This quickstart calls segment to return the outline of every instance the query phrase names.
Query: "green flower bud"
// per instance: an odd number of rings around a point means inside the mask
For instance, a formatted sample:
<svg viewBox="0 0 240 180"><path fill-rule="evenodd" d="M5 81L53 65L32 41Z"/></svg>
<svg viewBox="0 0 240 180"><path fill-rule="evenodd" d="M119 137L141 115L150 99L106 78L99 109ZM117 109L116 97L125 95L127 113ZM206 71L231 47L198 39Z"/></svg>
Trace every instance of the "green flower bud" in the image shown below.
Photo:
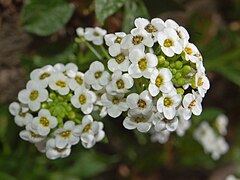
<svg viewBox="0 0 240 180"><path fill-rule="evenodd" d="M170 67L173 68L175 67L175 63L170 63Z"/></svg>
<svg viewBox="0 0 240 180"><path fill-rule="evenodd" d="M169 66L169 62L167 61L164 62L164 67L168 67Z"/></svg>
<svg viewBox="0 0 240 180"><path fill-rule="evenodd" d="M184 64L180 61L176 61L175 64L175 68L177 69L181 69L183 65Z"/></svg>
<svg viewBox="0 0 240 180"><path fill-rule="evenodd" d="M175 74L175 78L178 79L182 77L182 74L179 72Z"/></svg>
<svg viewBox="0 0 240 180"><path fill-rule="evenodd" d="M159 56L158 57L158 61L159 65L164 65L165 61L165 57L161 55Z"/></svg>
<svg viewBox="0 0 240 180"><path fill-rule="evenodd" d="M180 78L178 80L177 78L177 83L180 87L181 86L185 84L184 78Z"/></svg>
<svg viewBox="0 0 240 180"><path fill-rule="evenodd" d="M68 118L70 119L74 119L76 116L76 114L72 111L68 113Z"/></svg>
<svg viewBox="0 0 240 180"><path fill-rule="evenodd" d="M188 65L184 65L183 69L182 67L182 71L185 75L186 74L190 73L191 69L192 68Z"/></svg>
<svg viewBox="0 0 240 180"><path fill-rule="evenodd" d="M171 70L172 74L176 74L177 72L177 70L175 69L173 69Z"/></svg>
<svg viewBox="0 0 240 180"><path fill-rule="evenodd" d="M41 108L46 109L47 109L48 105L47 103L42 103L41 106Z"/></svg>
<svg viewBox="0 0 240 180"><path fill-rule="evenodd" d="M51 92L49 96L51 99L55 99L56 98L56 94L52 92Z"/></svg>
<svg viewBox="0 0 240 180"><path fill-rule="evenodd" d="M183 95L184 93L184 89L182 88L177 88L177 93Z"/></svg>

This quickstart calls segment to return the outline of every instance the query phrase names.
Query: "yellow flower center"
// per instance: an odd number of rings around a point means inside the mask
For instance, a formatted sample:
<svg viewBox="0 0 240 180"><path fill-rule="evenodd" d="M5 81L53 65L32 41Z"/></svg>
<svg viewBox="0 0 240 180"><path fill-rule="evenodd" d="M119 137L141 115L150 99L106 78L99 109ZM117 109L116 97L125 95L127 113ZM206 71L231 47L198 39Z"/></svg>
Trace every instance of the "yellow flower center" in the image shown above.
<svg viewBox="0 0 240 180"><path fill-rule="evenodd" d="M98 79L102 76L102 72L100 71L99 71L95 73L95 78Z"/></svg>
<svg viewBox="0 0 240 180"><path fill-rule="evenodd" d="M35 138L39 138L42 137L38 134L33 133L35 132L30 131L31 137Z"/></svg>
<svg viewBox="0 0 240 180"><path fill-rule="evenodd" d="M143 41L143 37L141 36L134 36L132 40L132 42L134 45L138 45L139 44Z"/></svg>
<svg viewBox="0 0 240 180"><path fill-rule="evenodd" d="M112 100L112 103L115 104L119 104L120 101L119 101L118 97L114 96Z"/></svg>
<svg viewBox="0 0 240 180"><path fill-rule="evenodd" d="M45 117L41 117L40 120L40 125L41 123L44 127L48 127L49 125L49 120Z"/></svg>
<svg viewBox="0 0 240 180"><path fill-rule="evenodd" d="M81 105L85 104L87 100L86 96L83 94L82 93L79 97L79 101Z"/></svg>
<svg viewBox="0 0 240 180"><path fill-rule="evenodd" d="M46 78L50 76L50 74L46 72L42 74L41 74L39 78L40 80L44 80Z"/></svg>
<svg viewBox="0 0 240 180"><path fill-rule="evenodd" d="M164 42L164 46L166 47L170 47L174 45L174 42L170 39L166 39Z"/></svg>
<svg viewBox="0 0 240 180"><path fill-rule="evenodd" d="M199 86L201 86L205 83L201 80L204 78L200 77L199 78L197 84Z"/></svg>
<svg viewBox="0 0 240 180"><path fill-rule="evenodd" d="M138 61L138 65L140 70L143 71L147 69L147 59L145 58L143 58Z"/></svg>
<svg viewBox="0 0 240 180"><path fill-rule="evenodd" d="M119 43L120 44L122 40L122 38L121 37L117 37L114 42L117 43Z"/></svg>
<svg viewBox="0 0 240 180"><path fill-rule="evenodd" d="M30 93L29 97L31 101L33 101L37 99L39 95L39 92L37 90L34 90Z"/></svg>
<svg viewBox="0 0 240 180"><path fill-rule="evenodd" d="M186 47L185 50L188 55L191 55L192 53L192 49L190 47Z"/></svg>
<svg viewBox="0 0 240 180"><path fill-rule="evenodd" d="M90 123L86 125L83 130L82 133L87 133L91 128L91 124Z"/></svg>
<svg viewBox="0 0 240 180"><path fill-rule="evenodd" d="M95 31L93 34L95 36L99 36L100 34L99 33Z"/></svg>
<svg viewBox="0 0 240 180"><path fill-rule="evenodd" d="M117 63L120 64L125 60L125 57L123 53L121 53L115 57Z"/></svg>
<svg viewBox="0 0 240 180"><path fill-rule="evenodd" d="M169 107L173 104L173 102L171 98L167 97L165 97L164 100L164 106Z"/></svg>
<svg viewBox="0 0 240 180"><path fill-rule="evenodd" d="M159 75L158 75L155 81L155 85L158 87L160 87L163 83L163 77Z"/></svg>
<svg viewBox="0 0 240 180"><path fill-rule="evenodd" d="M134 120L136 123L139 123L144 121L144 117L138 116L139 117L135 117Z"/></svg>
<svg viewBox="0 0 240 180"><path fill-rule="evenodd" d="M58 80L56 83L56 85L63 88L66 87L66 82L62 81L63 80Z"/></svg>
<svg viewBox="0 0 240 180"><path fill-rule="evenodd" d="M71 134L71 131L69 130L65 131L62 132L58 134L60 135L60 136L64 138L68 138Z"/></svg>
<svg viewBox="0 0 240 180"><path fill-rule="evenodd" d="M83 79L81 77L77 76L76 75L75 80L79 85L82 85L83 83Z"/></svg>
<svg viewBox="0 0 240 180"><path fill-rule="evenodd" d="M188 108L191 109L195 106L196 106L196 100L194 100L189 104Z"/></svg>
<svg viewBox="0 0 240 180"><path fill-rule="evenodd" d="M145 28L145 29L148 33L157 32L157 30L152 24L148 24Z"/></svg>
<svg viewBox="0 0 240 180"><path fill-rule="evenodd" d="M116 81L117 88L119 89L123 89L124 87L124 81L121 79L120 79Z"/></svg>
<svg viewBox="0 0 240 180"><path fill-rule="evenodd" d="M140 99L137 104L138 104L138 107L142 109L146 108L147 105L145 101L141 99Z"/></svg>

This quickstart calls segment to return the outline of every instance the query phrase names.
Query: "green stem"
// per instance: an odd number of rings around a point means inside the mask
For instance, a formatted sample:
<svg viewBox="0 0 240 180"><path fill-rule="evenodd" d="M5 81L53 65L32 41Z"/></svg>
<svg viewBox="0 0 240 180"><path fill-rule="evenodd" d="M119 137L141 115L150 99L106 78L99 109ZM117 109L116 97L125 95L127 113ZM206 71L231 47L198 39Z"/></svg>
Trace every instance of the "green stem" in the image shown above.
<svg viewBox="0 0 240 180"><path fill-rule="evenodd" d="M100 46L101 50L105 56L108 60L111 58L103 45Z"/></svg>
<svg viewBox="0 0 240 180"><path fill-rule="evenodd" d="M97 51L89 42L84 39L83 43L92 51L99 60L100 60L104 59L102 57Z"/></svg>

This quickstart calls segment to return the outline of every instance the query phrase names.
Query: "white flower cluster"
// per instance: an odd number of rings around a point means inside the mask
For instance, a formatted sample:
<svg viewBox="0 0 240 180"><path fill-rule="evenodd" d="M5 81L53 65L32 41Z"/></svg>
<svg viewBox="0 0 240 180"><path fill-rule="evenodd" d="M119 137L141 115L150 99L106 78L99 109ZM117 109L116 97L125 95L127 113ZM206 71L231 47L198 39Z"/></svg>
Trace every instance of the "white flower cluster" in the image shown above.
<svg viewBox="0 0 240 180"><path fill-rule="evenodd" d="M88 115L93 111L97 98L96 92L92 91L90 85L84 75L84 74L78 71L78 67L72 63L66 64L68 65L58 64L54 66L48 65L41 68L33 70L30 75L30 79L27 84L25 89L19 92L18 97L20 103L16 102L10 103L9 110L14 117L15 122L18 126L26 128L20 132L20 137L25 140L35 144L40 151L46 153L46 156L50 159L62 158L68 156L71 151L71 146L76 144L80 141L85 148L90 148L97 142L102 140L105 135L102 122L94 121L91 115ZM106 82L104 78L102 82Z"/></svg>
<svg viewBox="0 0 240 180"><path fill-rule="evenodd" d="M205 73L202 56L195 45L189 42L189 35L185 28L170 19L165 22L159 18L155 18L150 21L143 18L136 18L135 27L130 34L119 32L112 34L106 34L106 31L98 27L94 28L80 28L76 29L80 42L84 43L93 51L92 43L103 50L103 38L108 49L104 54L108 59L101 59L101 55L97 56L100 60L92 62L89 68L85 73L79 72L77 66L71 63L66 65L58 64L34 70L30 75L31 79L27 84L27 88L20 92L18 98L21 103L14 103L10 105L10 111L14 116L17 124L26 128L20 135L24 139L36 143L46 144L44 149L48 157L52 159L69 155L71 145L77 144L81 140L83 147L90 148L104 137L103 126L102 122L94 122L90 114L94 111L98 111L101 117L108 115L114 118L124 114L123 126L130 130L136 129L141 132L151 132L154 139L160 142L166 142L171 132L176 131L180 137L190 125L189 119L193 115L200 115L202 111L201 102L210 85Z"/></svg>
<svg viewBox="0 0 240 180"><path fill-rule="evenodd" d="M225 136L227 132L227 130L228 118L224 115L222 114L218 116L215 122L214 126L217 131L217 132L210 126L208 122L205 121L201 123L199 127L195 130L194 134L194 138L203 146L205 153L211 153L212 158L215 160L219 159L220 157L228 151L229 147L223 136Z"/></svg>

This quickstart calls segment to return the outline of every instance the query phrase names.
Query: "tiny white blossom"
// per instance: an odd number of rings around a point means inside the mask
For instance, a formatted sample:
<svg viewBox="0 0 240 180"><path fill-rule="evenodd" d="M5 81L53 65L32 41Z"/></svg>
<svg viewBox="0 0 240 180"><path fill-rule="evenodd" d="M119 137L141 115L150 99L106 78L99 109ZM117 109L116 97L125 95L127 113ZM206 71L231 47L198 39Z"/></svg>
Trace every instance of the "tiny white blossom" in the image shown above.
<svg viewBox="0 0 240 180"><path fill-rule="evenodd" d="M117 32L113 34L106 34L104 37L106 44L106 45L110 47L116 44L120 44L124 36L125 38L126 34L127 33L121 32Z"/></svg>
<svg viewBox="0 0 240 180"><path fill-rule="evenodd" d="M56 144L56 140L52 138L48 140L46 144L46 155L48 159L52 159L53 160L59 158L64 158L70 155L71 151L71 145L69 145L69 144L62 148L57 147Z"/></svg>
<svg viewBox="0 0 240 180"><path fill-rule="evenodd" d="M28 113L28 108L26 108L22 105L18 104L20 103L14 102L9 105L9 112L14 116L14 120L17 125L21 127L26 125L30 123L33 119L33 118L32 114Z"/></svg>
<svg viewBox="0 0 240 180"><path fill-rule="evenodd" d="M189 129L191 125L191 121L180 118L179 117L178 126L176 130L177 135L180 136L184 136L187 129L188 130Z"/></svg>
<svg viewBox="0 0 240 180"><path fill-rule="evenodd" d="M183 99L183 105L184 109L183 113L184 119L189 119L191 117L192 113L197 116L201 114L202 110L202 104L201 106L202 98L198 93L193 91L192 95L191 93L186 94Z"/></svg>
<svg viewBox="0 0 240 180"><path fill-rule="evenodd" d="M56 147L59 148L63 148L67 146L68 145L74 145L78 143L80 139L79 137L74 135L73 132L73 131L75 127L75 122L70 120L65 122L62 128L59 128L55 130L54 134L56 141Z"/></svg>
<svg viewBox="0 0 240 180"><path fill-rule="evenodd" d="M158 112L154 114L153 121L154 127L157 132L167 129L169 131L175 131L177 129L178 125L178 119L179 118L175 117L172 119L171 120L164 118L163 114L159 112Z"/></svg>
<svg viewBox="0 0 240 180"><path fill-rule="evenodd" d="M30 74L30 79L36 81L39 85L40 83L42 87L45 88L48 86L50 76L54 73L55 70L54 70L53 66L49 65L48 65L44 66L44 67L33 70Z"/></svg>
<svg viewBox="0 0 240 180"><path fill-rule="evenodd" d="M170 132L166 129L167 130L163 130L158 132L152 129L151 132L152 136L151 134L151 141L153 142L157 142L163 144L167 142L170 136Z"/></svg>
<svg viewBox="0 0 240 180"><path fill-rule="evenodd" d="M154 35L155 37L159 31L160 32L164 27L165 29L165 25L163 20L159 18L155 18L151 20L151 22L148 21L150 20L148 20L144 18L136 18L134 22L134 23L136 27L137 28L132 29L131 32L132 34L136 34L140 28L142 30L146 33L149 33Z"/></svg>
<svg viewBox="0 0 240 180"><path fill-rule="evenodd" d="M150 79L151 75L156 68L158 61L156 55L151 53L146 53L146 54L142 51L138 49L135 49L129 53L129 58L132 63L129 67L128 71L130 75L134 78L139 78L143 76L146 78Z"/></svg>
<svg viewBox="0 0 240 180"><path fill-rule="evenodd" d="M226 153L229 149L229 146L223 137L219 136L221 137L217 137L214 142L214 147L212 153L212 157L214 160L218 160L221 156L222 155Z"/></svg>
<svg viewBox="0 0 240 180"><path fill-rule="evenodd" d="M200 73L196 73L195 78L195 83L197 87L199 93L203 98L205 95L205 94L210 87L210 84L208 79L205 74Z"/></svg>
<svg viewBox="0 0 240 180"><path fill-rule="evenodd" d="M93 108L93 103L96 102L97 98L95 93L94 92L89 90L85 88L79 87L74 91L74 95L72 96L71 101L72 105L76 108L81 108L81 110L84 114L88 114L92 112Z"/></svg>
<svg viewBox="0 0 240 180"><path fill-rule="evenodd" d="M69 85L69 78L65 76L62 72L58 72L58 73L53 74L50 79L49 82L49 87L53 90L57 91L60 95L64 95L68 94L70 90Z"/></svg>
<svg viewBox="0 0 240 180"><path fill-rule="evenodd" d="M128 116L124 119L123 124L123 126L127 129L132 130L137 128L138 131L143 132L148 132L150 129L152 125L153 115L151 111L147 114L143 115L144 114L135 114L135 112L131 110L128 111Z"/></svg>
<svg viewBox="0 0 240 180"><path fill-rule="evenodd" d="M84 82L84 74L81 72L74 72L76 73L71 73L70 79L69 81L69 85L70 89L74 91L76 89L79 87L83 87L88 89L90 88L89 85Z"/></svg>
<svg viewBox="0 0 240 180"><path fill-rule="evenodd" d="M127 111L128 107L127 102L126 104L126 99L124 98L124 94L121 94L113 96L106 93L101 96L101 99L103 106L107 108L106 110L108 115L114 118L120 116L123 111Z"/></svg>
<svg viewBox="0 0 240 180"><path fill-rule="evenodd" d="M201 61L199 59L199 55L200 53L196 46L192 43L188 43L184 49L185 57L185 58L188 62L189 60L194 63L199 62L197 61Z"/></svg>
<svg viewBox="0 0 240 180"><path fill-rule="evenodd" d="M226 135L227 133L228 118L226 115L222 114L218 115L215 122L215 127L216 125L217 129L221 135Z"/></svg>
<svg viewBox="0 0 240 180"><path fill-rule="evenodd" d="M35 111L39 110L42 102L46 101L48 98L48 91L41 86L41 85L36 82L32 80L28 81L28 82L26 86L26 89L20 91L18 95L18 98L21 103L26 104L28 105L30 110Z"/></svg>
<svg viewBox="0 0 240 180"><path fill-rule="evenodd" d="M176 114L176 108L180 103L182 99L181 95L176 93L176 91L175 89L170 92L171 93L166 94L162 94L164 95L158 99L157 104L157 109L159 112L163 112L165 118L169 119L173 119Z"/></svg>
<svg viewBox="0 0 240 180"><path fill-rule="evenodd" d="M104 66L101 62L97 61L93 61L95 62L91 63L89 70L85 73L84 79L87 84L91 85L94 90L99 90L101 89L108 84L110 76L108 72L106 71L104 71Z"/></svg>
<svg viewBox="0 0 240 180"><path fill-rule="evenodd" d="M123 94L127 92L128 90L129 89L133 87L134 82L131 76L127 73L122 74L122 72L120 71L115 71L112 75L112 79L108 85L107 85L106 89L109 94L114 95L123 93Z"/></svg>
<svg viewBox="0 0 240 180"><path fill-rule="evenodd" d="M54 65L54 68L56 72L68 74L72 72L77 72L78 70L78 69L77 65L73 63L69 63L65 65L61 63L58 63Z"/></svg>
<svg viewBox="0 0 240 180"><path fill-rule="evenodd" d="M104 35L108 32L106 30L99 27L92 28L88 27L90 28L85 28L85 32L84 35L85 39L92 42L93 44L98 45L102 45L103 43L103 39Z"/></svg>
<svg viewBox="0 0 240 180"><path fill-rule="evenodd" d="M38 116L33 119L32 123L32 127L37 130L38 134L42 136L47 136L50 132L50 130L56 127L58 123L57 118L53 116L51 116L50 112L46 109L42 109L38 112Z"/></svg>
<svg viewBox="0 0 240 180"><path fill-rule="evenodd" d="M84 36L84 28L80 27L79 26L76 30L76 34L80 37Z"/></svg>
<svg viewBox="0 0 240 180"><path fill-rule="evenodd" d="M165 55L169 57L173 57L175 53L180 55L183 49L183 48L179 40L179 38L175 30L171 28L165 28L163 31L159 32L157 37L159 45L161 46L161 49Z"/></svg>
<svg viewBox="0 0 240 180"><path fill-rule="evenodd" d="M133 113L138 114L142 113L143 114L148 114L152 109L152 98L147 90L144 90L140 95L136 93L131 93L133 94L128 95L126 101L128 106L132 111Z"/></svg>
<svg viewBox="0 0 240 180"><path fill-rule="evenodd" d="M45 136L42 136L38 134L37 130L33 129L31 125L32 124L27 124L26 127L26 129L21 131L19 135L20 135L20 136L23 140L28 141L32 143L37 143L43 141L45 138Z"/></svg>
<svg viewBox="0 0 240 180"><path fill-rule="evenodd" d="M82 144L85 148L90 148L94 146L96 142L98 142L102 140L104 138L105 134L103 130L103 124L104 123L100 122L93 121L93 119L91 115L85 115L82 120L82 124L81 125L77 125L74 130L74 134L77 136L80 136Z"/></svg>
<svg viewBox="0 0 240 180"><path fill-rule="evenodd" d="M171 81L172 77L172 74L170 70L166 68L161 68L163 69L153 71L153 72L150 79L151 80L149 85L148 89L151 95L155 97L156 96L158 95L160 91L164 93L168 93L173 89L173 85Z"/></svg>
<svg viewBox="0 0 240 180"><path fill-rule="evenodd" d="M112 58L108 60L108 66L109 70L113 72L117 70L124 71L122 72L128 71L128 69L130 62L128 56L128 52L125 50L121 49L120 44L115 44L110 47L109 48L109 53L112 57Z"/></svg>

